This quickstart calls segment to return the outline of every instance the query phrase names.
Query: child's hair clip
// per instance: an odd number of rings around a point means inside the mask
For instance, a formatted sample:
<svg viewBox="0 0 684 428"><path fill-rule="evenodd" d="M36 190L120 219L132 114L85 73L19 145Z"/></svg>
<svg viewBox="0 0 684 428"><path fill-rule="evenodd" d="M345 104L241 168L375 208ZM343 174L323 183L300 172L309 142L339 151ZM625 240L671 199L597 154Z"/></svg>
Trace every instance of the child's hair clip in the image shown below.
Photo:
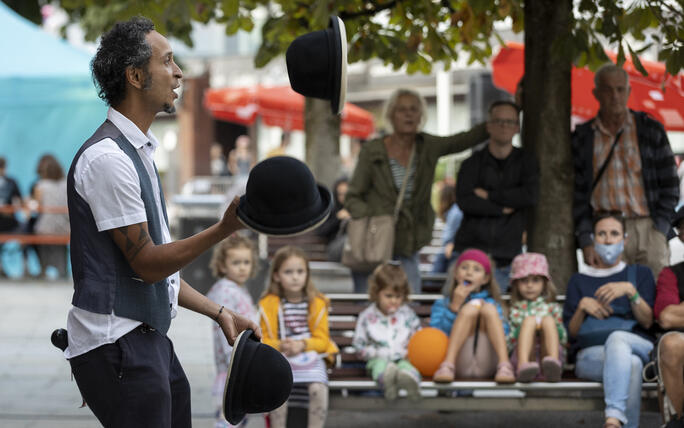
<svg viewBox="0 0 684 428"><path fill-rule="evenodd" d="M391 266L400 267L401 265L401 261L397 260L390 260L386 262L386 263Z"/></svg>

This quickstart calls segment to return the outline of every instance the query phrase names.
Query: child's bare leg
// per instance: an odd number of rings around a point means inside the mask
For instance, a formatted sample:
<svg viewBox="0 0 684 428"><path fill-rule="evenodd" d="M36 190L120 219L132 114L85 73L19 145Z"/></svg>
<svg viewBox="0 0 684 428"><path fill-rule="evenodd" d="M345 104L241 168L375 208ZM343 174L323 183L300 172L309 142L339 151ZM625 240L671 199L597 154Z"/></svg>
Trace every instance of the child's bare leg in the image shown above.
<svg viewBox="0 0 684 428"><path fill-rule="evenodd" d="M495 306L486 302L481 309L481 322L484 326L484 330L494 348L500 363L508 362L509 361L503 325L499 317L498 312Z"/></svg>
<svg viewBox="0 0 684 428"><path fill-rule="evenodd" d="M542 318L541 325L542 334L541 335L541 351L543 356L549 356L556 359L559 359L559 336L555 320L550 316L546 316Z"/></svg>
<svg viewBox="0 0 684 428"><path fill-rule="evenodd" d="M684 336L677 334L671 333L664 336L661 340L660 347L660 370L666 393L672 404L674 410L681 418L684 405L684 384L683 380L684 364Z"/></svg>
<svg viewBox="0 0 684 428"><path fill-rule="evenodd" d="M476 306L471 304L464 304L461 308L457 317L452 326L447 347L447 351L444 362L454 363L463 344L468 337L474 332L476 321L480 313L480 309Z"/></svg>
<svg viewBox="0 0 684 428"><path fill-rule="evenodd" d="M287 400L282 406L270 412L269 415L270 424L272 428L286 428L288 405Z"/></svg>
<svg viewBox="0 0 684 428"><path fill-rule="evenodd" d="M518 352L518 369L524 364L530 361L534 346L534 341L536 333L536 319L532 316L528 316L523 321L519 330L517 350Z"/></svg>
<svg viewBox="0 0 684 428"><path fill-rule="evenodd" d="M308 388L309 394L308 424L308 428L323 428L326 420L328 407L328 386L319 382L315 382L310 384Z"/></svg>
<svg viewBox="0 0 684 428"><path fill-rule="evenodd" d="M541 322L541 332L540 336L541 340L542 367L543 374L547 381L554 382L560 381L562 374L562 364L559 358L559 336L555 320L550 316L544 316Z"/></svg>

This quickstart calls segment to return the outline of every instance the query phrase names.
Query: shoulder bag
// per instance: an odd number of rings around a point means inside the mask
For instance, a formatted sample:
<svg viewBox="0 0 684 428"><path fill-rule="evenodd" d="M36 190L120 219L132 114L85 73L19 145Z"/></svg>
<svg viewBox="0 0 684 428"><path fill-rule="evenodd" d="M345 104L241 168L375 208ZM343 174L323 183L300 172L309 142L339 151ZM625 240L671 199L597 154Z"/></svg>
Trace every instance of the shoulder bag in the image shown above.
<svg viewBox="0 0 684 428"><path fill-rule="evenodd" d="M393 251L395 234L395 227L404 196L415 153L415 145L414 143L406 172L395 206L393 215L368 216L350 220L347 226L347 234L342 253L342 263L354 271L361 272L370 272L378 265L391 259Z"/></svg>
<svg viewBox="0 0 684 428"><path fill-rule="evenodd" d="M588 315L581 326L577 336L577 341L579 348L585 348L590 346L603 345L611 333L618 330L625 331L632 331L638 322L633 318L626 318L628 309L617 308L613 306L613 315L603 319L599 319ZM627 265L627 271L628 281L632 283L636 287L636 265Z"/></svg>

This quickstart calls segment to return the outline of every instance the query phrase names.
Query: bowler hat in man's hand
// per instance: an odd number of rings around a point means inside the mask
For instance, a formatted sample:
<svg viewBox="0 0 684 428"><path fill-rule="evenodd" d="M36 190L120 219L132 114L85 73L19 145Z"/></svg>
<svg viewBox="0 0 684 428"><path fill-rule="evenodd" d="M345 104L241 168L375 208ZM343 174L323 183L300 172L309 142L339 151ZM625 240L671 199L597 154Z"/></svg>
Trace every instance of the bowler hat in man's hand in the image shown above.
<svg viewBox="0 0 684 428"><path fill-rule="evenodd" d="M249 413L265 413L276 409L286 402L290 395L293 379L290 365L286 358L277 350L260 342L251 329L242 332L235 341L226 378L223 400L223 409L225 417L230 424L237 425Z"/></svg>

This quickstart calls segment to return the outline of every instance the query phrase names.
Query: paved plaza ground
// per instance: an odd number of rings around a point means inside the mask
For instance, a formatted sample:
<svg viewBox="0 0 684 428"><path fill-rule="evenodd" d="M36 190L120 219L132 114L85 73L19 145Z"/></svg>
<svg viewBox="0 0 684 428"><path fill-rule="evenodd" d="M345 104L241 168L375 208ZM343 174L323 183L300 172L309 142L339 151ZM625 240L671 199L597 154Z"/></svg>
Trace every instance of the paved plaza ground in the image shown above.
<svg viewBox="0 0 684 428"><path fill-rule="evenodd" d="M72 288L69 282L0 282L0 428L82 428L99 427L98 423L87 408L79 408L81 401L76 385L70 378L69 366L59 351L51 345L49 338L54 329L65 326ZM470 412L448 413L406 411L401 413L377 410L364 413L332 410L328 419L327 427L448 427L476 428L489 427L599 427L603 424L601 412L570 413L539 412L527 414L520 412ZM209 320L182 309L169 333L192 386L193 427L210 428L213 424L210 390L214 374L214 368ZM642 415L642 428L658 427L659 415L650 412ZM263 421L256 419L249 424L249 428L263 428Z"/></svg>

